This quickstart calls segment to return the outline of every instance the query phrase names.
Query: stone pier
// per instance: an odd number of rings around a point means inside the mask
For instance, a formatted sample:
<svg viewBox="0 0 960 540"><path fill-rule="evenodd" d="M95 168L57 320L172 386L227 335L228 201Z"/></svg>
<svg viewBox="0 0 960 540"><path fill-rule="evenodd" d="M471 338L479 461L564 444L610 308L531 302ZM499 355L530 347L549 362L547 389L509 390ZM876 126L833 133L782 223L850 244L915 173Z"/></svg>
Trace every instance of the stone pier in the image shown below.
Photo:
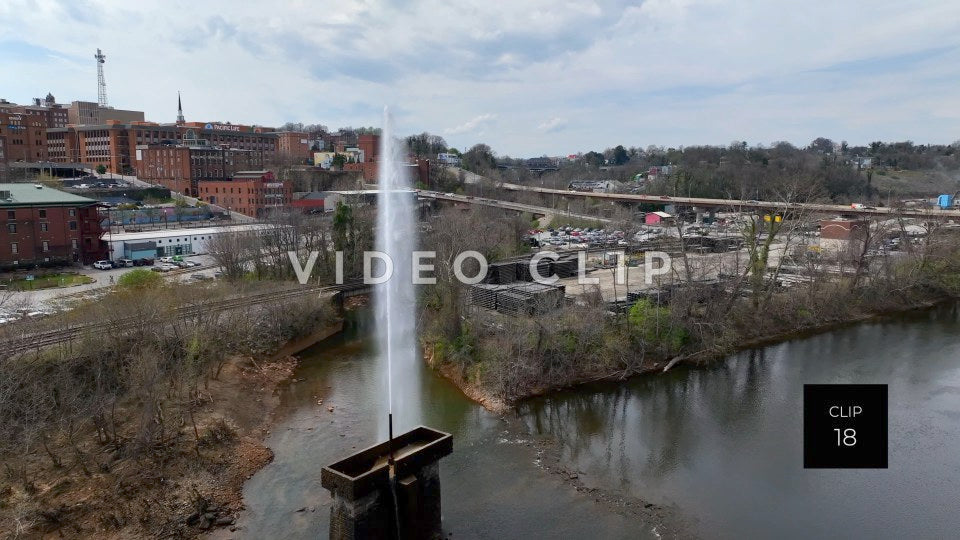
<svg viewBox="0 0 960 540"><path fill-rule="evenodd" d="M452 435L422 426L393 438L393 465L389 465L390 443L384 442L361 451L322 469L321 484L332 493L333 503L331 509L330 540L381 539L427 540L441 537L441 493L439 471L439 460L452 452Z"/></svg>

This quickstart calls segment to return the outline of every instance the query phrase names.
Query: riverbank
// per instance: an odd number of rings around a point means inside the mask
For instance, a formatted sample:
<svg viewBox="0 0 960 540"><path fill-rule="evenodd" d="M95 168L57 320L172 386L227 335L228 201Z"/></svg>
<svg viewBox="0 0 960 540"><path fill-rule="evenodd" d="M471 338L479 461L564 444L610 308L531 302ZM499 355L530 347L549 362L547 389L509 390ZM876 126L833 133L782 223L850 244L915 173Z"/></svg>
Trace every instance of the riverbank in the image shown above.
<svg viewBox="0 0 960 540"><path fill-rule="evenodd" d="M524 400L559 390L593 382L620 381L636 376L663 373L679 364L705 365L739 351L810 336L881 317L927 308L958 297L942 289L915 286L879 294L877 290L855 291L843 288L799 289L772 296L767 304L768 311L760 312L747 302L734 304L720 321L704 299L662 307L640 302L625 317L583 308L527 320L514 319L508 322L522 327L527 333L512 332L513 337L498 330L508 324L497 315L474 321L464 332L469 336L458 340L467 347L453 348L446 343L424 342L425 361L470 398L493 412L503 413ZM585 328L584 321L600 321L593 330ZM525 361L523 355L533 357L534 361Z"/></svg>
<svg viewBox="0 0 960 540"><path fill-rule="evenodd" d="M237 356L226 360L218 377L205 385L201 404L194 413L194 424L158 443L148 454L127 458L122 443L102 445L92 432L74 434L75 456L52 450L48 456L41 453L4 458L7 469L0 495L0 534L41 538L47 536L117 538L133 536L165 536L192 537L215 526L232 526L235 512L242 507L242 487L245 480L272 459L272 453L261 443L277 401L275 387L291 375L298 361L291 356L260 363L252 358ZM136 419L125 405L116 408L116 433L135 431Z"/></svg>
<svg viewBox="0 0 960 540"><path fill-rule="evenodd" d="M4 535L78 537L120 538L132 536L173 536L189 539L219 526L234 530L235 514L243 509L242 489L245 481L273 459L273 452L262 443L273 421L279 401L278 385L288 382L300 360L293 354L342 330L339 322L287 343L276 353L258 360L248 356L234 356L225 361L217 377L206 382L201 405L194 411L193 425L154 448L153 454L126 460L118 446L102 447L95 437L76 436L77 453L95 456L90 463L65 464L65 455L59 467L50 467L44 462L50 458L37 452L18 464L7 460L7 480L11 480L11 465L22 468L28 480L0 488L0 515L4 516L0 530ZM126 415L127 407L118 407L116 430L121 433L135 430L135 419Z"/></svg>
<svg viewBox="0 0 960 540"><path fill-rule="evenodd" d="M327 301L311 296L275 305L182 318L177 311L184 303L218 297L218 290L197 288L187 290L162 287L135 291L116 291L91 308L90 318L117 322L125 330L84 337L66 345L0 357L0 476L0 537L193 537L215 527L233 527L235 512L241 508L243 483L273 457L263 442L279 400L278 386L289 379L299 361L292 354L341 329ZM121 325L131 320L139 321L137 326Z"/></svg>

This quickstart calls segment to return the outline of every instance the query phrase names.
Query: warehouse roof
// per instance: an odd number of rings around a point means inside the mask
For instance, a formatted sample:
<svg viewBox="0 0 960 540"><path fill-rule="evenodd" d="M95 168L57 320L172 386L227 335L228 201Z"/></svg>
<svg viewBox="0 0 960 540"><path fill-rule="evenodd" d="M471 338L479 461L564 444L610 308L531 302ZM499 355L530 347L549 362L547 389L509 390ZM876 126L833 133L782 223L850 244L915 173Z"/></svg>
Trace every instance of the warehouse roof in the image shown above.
<svg viewBox="0 0 960 540"><path fill-rule="evenodd" d="M97 201L48 187L40 184L22 183L1 183L0 188L0 208L46 206L83 206L97 204Z"/></svg>

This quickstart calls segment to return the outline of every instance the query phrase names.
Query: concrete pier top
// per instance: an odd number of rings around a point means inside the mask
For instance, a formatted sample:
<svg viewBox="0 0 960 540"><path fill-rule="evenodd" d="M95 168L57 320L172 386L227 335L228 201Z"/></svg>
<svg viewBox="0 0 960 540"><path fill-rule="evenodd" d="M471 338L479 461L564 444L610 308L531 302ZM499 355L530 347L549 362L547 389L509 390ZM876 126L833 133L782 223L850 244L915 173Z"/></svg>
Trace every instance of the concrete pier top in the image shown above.
<svg viewBox="0 0 960 540"><path fill-rule="evenodd" d="M344 459L323 468L321 472L321 485L335 495L349 501L357 500L380 489L389 482L390 474L388 459L390 452L390 442L386 441L362 450ZM419 426L393 439L394 474L398 479L412 474L452 453L453 447L453 435L424 426Z"/></svg>

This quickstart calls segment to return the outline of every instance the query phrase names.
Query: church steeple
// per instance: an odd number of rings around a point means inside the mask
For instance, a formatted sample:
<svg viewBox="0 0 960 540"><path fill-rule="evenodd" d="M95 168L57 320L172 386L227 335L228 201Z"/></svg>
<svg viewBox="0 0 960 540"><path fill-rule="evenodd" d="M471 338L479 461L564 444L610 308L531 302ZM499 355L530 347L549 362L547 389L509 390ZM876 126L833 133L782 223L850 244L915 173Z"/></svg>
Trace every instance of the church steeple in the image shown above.
<svg viewBox="0 0 960 540"><path fill-rule="evenodd" d="M182 109L182 104L179 90L178 93L178 112L176 124L181 124L185 123L185 121Z"/></svg>

